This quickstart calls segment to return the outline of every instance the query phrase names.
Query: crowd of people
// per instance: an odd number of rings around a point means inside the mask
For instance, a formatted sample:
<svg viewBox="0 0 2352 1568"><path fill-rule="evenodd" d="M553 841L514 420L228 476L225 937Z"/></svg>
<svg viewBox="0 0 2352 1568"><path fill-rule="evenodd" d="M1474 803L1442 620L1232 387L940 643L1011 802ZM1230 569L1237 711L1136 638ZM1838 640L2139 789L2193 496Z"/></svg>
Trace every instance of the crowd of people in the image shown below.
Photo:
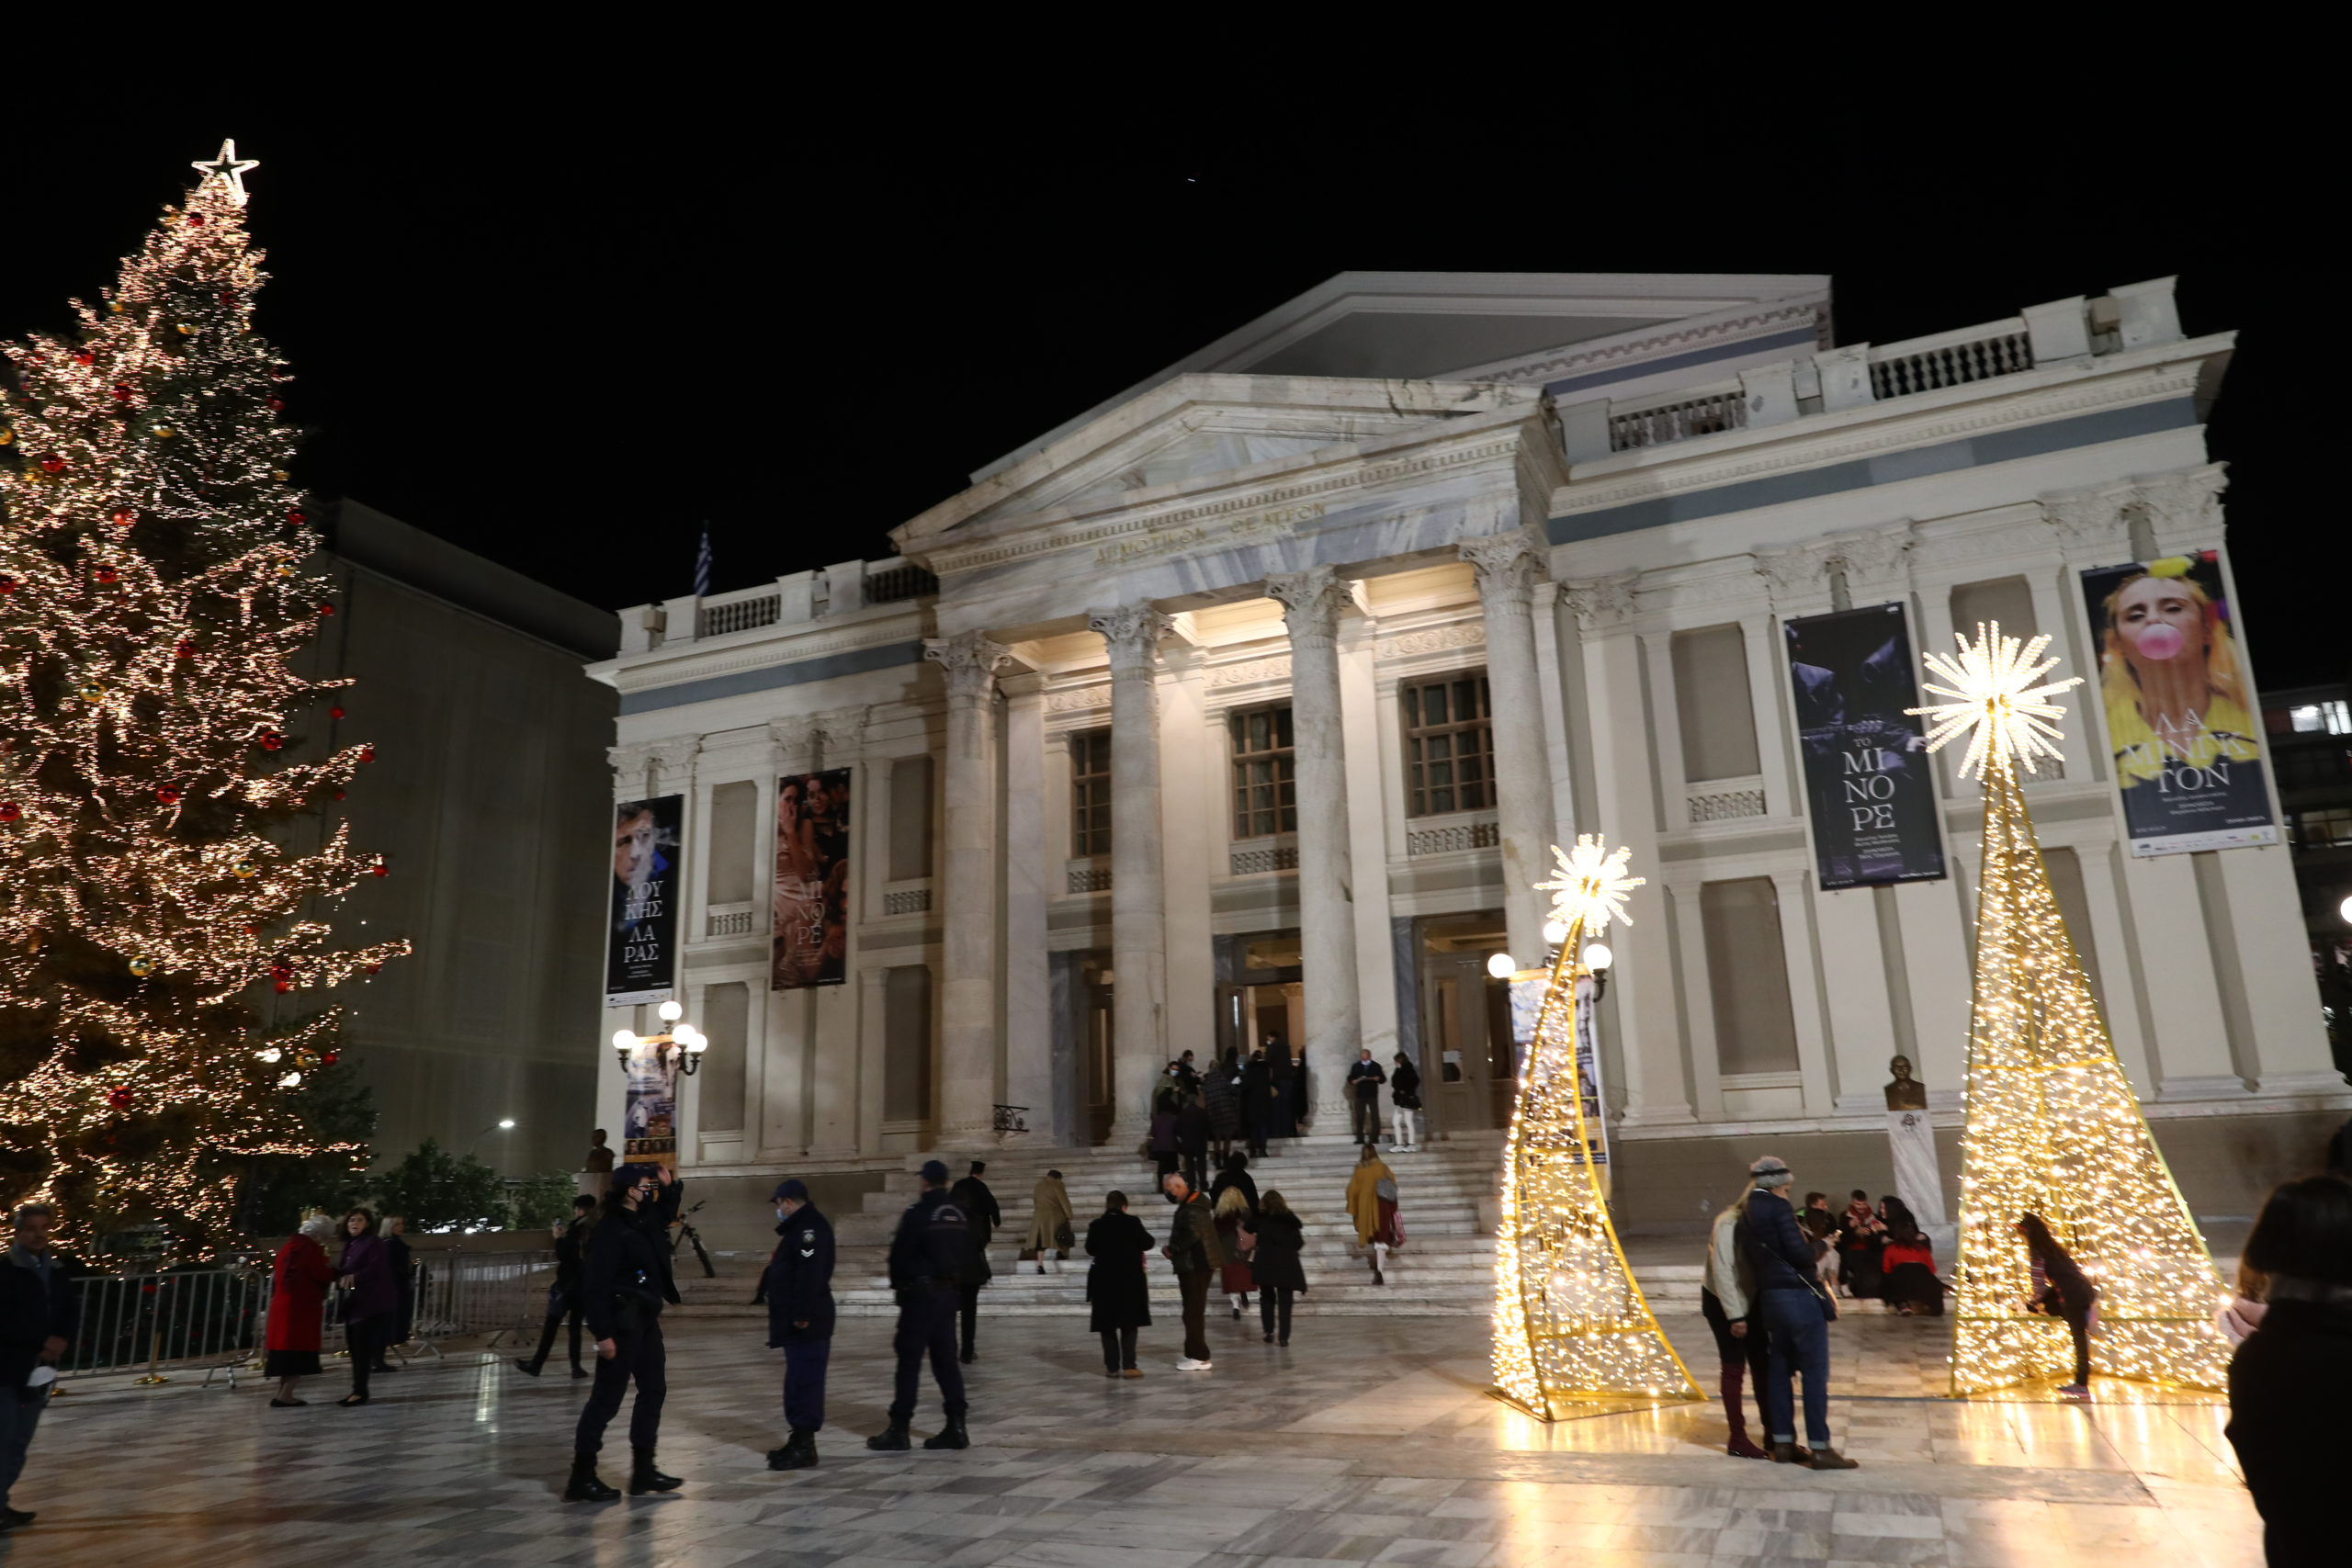
<svg viewBox="0 0 2352 1568"><path fill-rule="evenodd" d="M1932 1253L1901 1202L1856 1191L1841 1215L1816 1191L1794 1207L1790 1167L1769 1155L1751 1164L1747 1190L1713 1219L1705 1262L1701 1311L1717 1343L1731 1455L1836 1471L1857 1466L1834 1445L1828 1416L1829 1324L1840 1300L1876 1294L1903 1309L1940 1311L1941 1298L1908 1271L1933 1273ZM2330 1490L2342 1456L2329 1423L2352 1393L2352 1179L2333 1172L2283 1183L2269 1196L2244 1247L2236 1295L2219 1321L2233 1341L2228 1434L2262 1517L2272 1562L2329 1562L2339 1533ZM1139 1379L1138 1334L1152 1325L1148 1259L1155 1248L1176 1275L1183 1331L1180 1371L1211 1370L1205 1313L1214 1291L1240 1320L1254 1293L1264 1342L1288 1347L1295 1299L1306 1292L1303 1223L1279 1190L1259 1190L1245 1151L1229 1150L1205 1190L1182 1168L1161 1173L1167 1227L1159 1238L1116 1190L1078 1239L1061 1172L1039 1179L1021 1259L1042 1269L1082 1247L1089 1261L1086 1295L1107 1379ZM602 1201L583 1196L556 1235L557 1273L538 1348L514 1366L536 1377L568 1325L572 1376L594 1379L575 1431L566 1500L609 1501L622 1495L596 1472L604 1436L631 1387L629 1494L666 1493L683 1484L655 1464L666 1382L661 1309L679 1301L667 1238L684 1187L666 1168L629 1164L612 1172ZM925 1450L968 1447L963 1367L977 1359L978 1287L989 1279L988 1243L1003 1220L978 1160L960 1181L933 1159L891 1239L888 1272L898 1307L895 1394L871 1450L908 1450L926 1359L943 1402L943 1420ZM266 1346L273 1407L299 1405L298 1381L318 1373L325 1292L337 1288L353 1381L343 1405L365 1404L387 1348L407 1337L409 1269L400 1220L360 1210L307 1222L277 1252ZM49 1244L55 1210L34 1202L18 1208L0 1274L0 1534L33 1522L8 1499L76 1328L76 1294ZM783 1350L786 1443L766 1456L779 1472L816 1465L833 1325L833 1229L796 1179L775 1188L777 1243L761 1279L771 1347ZM2064 1399L2087 1399L2100 1292L2043 1216L2027 1212L2013 1223L2032 1281L2021 1306L2064 1321L2074 1350ZM1347 1209L1374 1269L1403 1236L1394 1175L1367 1143L1347 1190ZM1742 1387L1754 1388L1762 1442L1749 1435ZM582 1326L595 1362L583 1366Z"/></svg>
<svg viewBox="0 0 2352 1568"><path fill-rule="evenodd" d="M1144 1156L1155 1162L1158 1177L1181 1170L1196 1189L1234 1153L1237 1142L1252 1157L1265 1156L1270 1139L1298 1136L1308 1121L1309 1104L1306 1062L1295 1060L1288 1047L1271 1036L1244 1061L1237 1046L1203 1070L1190 1050L1169 1063L1155 1089ZM1369 1048L1363 1048L1345 1077L1344 1091L1352 1138L1361 1145L1376 1145L1381 1139L1380 1089L1389 1089L1388 1135L1394 1151L1418 1150L1420 1075L1402 1051L1383 1069Z"/></svg>

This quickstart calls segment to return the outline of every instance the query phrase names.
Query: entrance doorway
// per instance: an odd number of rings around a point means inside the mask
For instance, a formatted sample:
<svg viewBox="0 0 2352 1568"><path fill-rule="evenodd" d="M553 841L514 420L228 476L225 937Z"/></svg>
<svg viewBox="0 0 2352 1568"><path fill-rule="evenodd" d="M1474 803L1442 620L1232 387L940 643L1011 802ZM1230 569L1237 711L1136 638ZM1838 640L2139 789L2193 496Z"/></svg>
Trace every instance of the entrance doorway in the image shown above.
<svg viewBox="0 0 2352 1568"><path fill-rule="evenodd" d="M1490 954L1508 950L1502 910L1423 920L1420 985L1422 1041L1430 1043L1423 1055L1423 1092L1437 1131L1498 1130L1508 1125L1515 1087L1516 1066L1510 1025L1508 982L1490 977L1486 966Z"/></svg>
<svg viewBox="0 0 2352 1568"><path fill-rule="evenodd" d="M1237 1049L1245 1064L1253 1051L1264 1050L1271 1075L1283 1097L1268 1132L1272 1136L1290 1137L1297 1115L1307 1103L1303 1057L1306 1041L1303 1007L1303 966L1299 935L1295 930L1217 938L1217 1051L1219 1058Z"/></svg>

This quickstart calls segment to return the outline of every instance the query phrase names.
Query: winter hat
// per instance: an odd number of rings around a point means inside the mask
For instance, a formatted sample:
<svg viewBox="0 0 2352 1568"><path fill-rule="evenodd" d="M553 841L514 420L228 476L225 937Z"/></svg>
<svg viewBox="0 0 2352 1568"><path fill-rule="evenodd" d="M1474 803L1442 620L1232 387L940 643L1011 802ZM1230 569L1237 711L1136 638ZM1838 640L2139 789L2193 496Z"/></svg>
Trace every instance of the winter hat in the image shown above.
<svg viewBox="0 0 2352 1568"><path fill-rule="evenodd" d="M648 1164L617 1164L612 1171L609 1185L610 1190L620 1191L632 1188L643 1179L658 1179L654 1168Z"/></svg>
<svg viewBox="0 0 2352 1568"><path fill-rule="evenodd" d="M788 1199L804 1202L808 1200L808 1191L804 1183L797 1179L787 1179L778 1184L772 1194L772 1202Z"/></svg>
<svg viewBox="0 0 2352 1568"><path fill-rule="evenodd" d="M1758 1158L1749 1167L1749 1174L1756 1186L1768 1189L1786 1188L1793 1181L1792 1174L1784 1162L1776 1156L1767 1156Z"/></svg>
<svg viewBox="0 0 2352 1568"><path fill-rule="evenodd" d="M935 1185L944 1185L949 1179L949 1171L944 1163L933 1158L924 1163L920 1171L921 1178L924 1182Z"/></svg>

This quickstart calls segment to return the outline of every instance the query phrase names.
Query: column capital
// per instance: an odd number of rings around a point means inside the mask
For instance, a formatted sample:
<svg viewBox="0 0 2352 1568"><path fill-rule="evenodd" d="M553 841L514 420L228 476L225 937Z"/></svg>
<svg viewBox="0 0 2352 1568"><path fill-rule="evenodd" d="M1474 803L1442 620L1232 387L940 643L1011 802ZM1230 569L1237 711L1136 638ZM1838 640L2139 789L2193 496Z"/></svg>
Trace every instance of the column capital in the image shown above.
<svg viewBox="0 0 2352 1568"><path fill-rule="evenodd" d="M1284 620L1294 645L1308 638L1335 639L1340 614L1353 603L1351 586L1328 565L1317 565L1298 572L1270 574L1265 580L1266 593L1284 606Z"/></svg>
<svg viewBox="0 0 2352 1568"><path fill-rule="evenodd" d="M865 705L820 714L811 723L813 736L826 766L834 765L839 760L862 751L869 709Z"/></svg>
<svg viewBox="0 0 2352 1568"><path fill-rule="evenodd" d="M1104 638L1114 670L1148 669L1157 657L1159 642L1175 630L1175 619L1146 604L1089 611L1088 627Z"/></svg>
<svg viewBox="0 0 2352 1568"><path fill-rule="evenodd" d="M995 671L1011 658L1010 650L989 639L985 633L975 631L942 638L924 638L924 659L942 665L951 699L970 702L985 701L992 693Z"/></svg>
<svg viewBox="0 0 2352 1568"><path fill-rule="evenodd" d="M1544 547L1529 530L1523 527L1458 542L1458 557L1471 564L1483 596L1498 592L1524 603L1530 599L1532 588L1544 564Z"/></svg>
<svg viewBox="0 0 2352 1568"><path fill-rule="evenodd" d="M1621 626L1630 621L1636 609L1638 573L1626 573L1605 578L1572 581L1562 584L1560 592L1584 631L1590 632Z"/></svg>
<svg viewBox="0 0 2352 1568"><path fill-rule="evenodd" d="M2130 487L2109 487L2104 489L2050 493L2038 498L2044 519L2059 536L2062 549L2071 554L2112 552L2128 548L2128 528L2122 509L2132 497Z"/></svg>
<svg viewBox="0 0 2352 1568"><path fill-rule="evenodd" d="M806 761L816 745L817 720L811 716L794 716L769 719L764 726L773 750L771 761L777 767L790 767Z"/></svg>

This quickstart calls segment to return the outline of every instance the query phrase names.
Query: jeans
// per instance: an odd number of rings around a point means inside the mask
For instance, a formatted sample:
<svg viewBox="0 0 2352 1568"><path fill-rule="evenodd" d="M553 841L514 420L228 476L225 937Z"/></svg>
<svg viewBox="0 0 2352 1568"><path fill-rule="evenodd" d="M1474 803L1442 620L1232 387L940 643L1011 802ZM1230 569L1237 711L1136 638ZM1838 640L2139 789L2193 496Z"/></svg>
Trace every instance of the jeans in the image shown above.
<svg viewBox="0 0 2352 1568"><path fill-rule="evenodd" d="M830 1338L791 1342L784 1347L786 1364L783 1390L784 1411L788 1428L814 1433L823 1427L825 1389L830 1350Z"/></svg>
<svg viewBox="0 0 2352 1568"><path fill-rule="evenodd" d="M384 1313L345 1324L345 1334L352 1376L352 1392L364 1398L369 1394L369 1374L388 1348L388 1336L393 1323L391 1315Z"/></svg>
<svg viewBox="0 0 2352 1568"><path fill-rule="evenodd" d="M894 1426L910 1424L914 1411L922 1363L926 1353L948 1414L961 1414L966 1406L965 1389L956 1356L956 1312L959 1297L957 1285L922 1285L912 1292L901 1293L899 1321L893 1345L897 1357L894 1394L888 1416Z"/></svg>
<svg viewBox="0 0 2352 1568"><path fill-rule="evenodd" d="M1392 1139L1399 1147L1414 1147L1417 1143L1416 1121L1418 1112L1414 1110L1392 1106Z"/></svg>
<svg viewBox="0 0 2352 1568"><path fill-rule="evenodd" d="M1761 1293L1756 1312L1769 1332L1769 1374L1766 1381L1764 1405L1770 1435L1774 1442L1793 1442L1794 1427L1792 1373L1803 1373L1806 1438L1814 1447L1827 1447L1831 1442L1827 1416L1828 1337L1819 1302L1807 1288L1769 1290Z"/></svg>
<svg viewBox="0 0 2352 1568"><path fill-rule="evenodd" d="M1351 1095L1350 1106L1351 1136L1363 1143L1377 1142L1379 1122L1376 1098L1370 1095Z"/></svg>
<svg viewBox="0 0 2352 1568"><path fill-rule="evenodd" d="M1260 1281L1259 1301L1263 1333L1276 1337L1280 1344L1287 1344L1290 1335L1293 1304L1296 1292L1293 1287L1272 1285Z"/></svg>
<svg viewBox="0 0 2352 1568"><path fill-rule="evenodd" d="M1118 1371L1136 1367L1137 1328L1129 1326L1122 1329L1099 1331L1106 1371Z"/></svg>
<svg viewBox="0 0 2352 1568"><path fill-rule="evenodd" d="M12 1487L22 1472L36 1427L50 1400L49 1389L44 1388L39 1396L28 1401L20 1399L17 1390L0 1388L0 1507L8 1506Z"/></svg>
<svg viewBox="0 0 2352 1568"><path fill-rule="evenodd" d="M542 1337L531 1363L536 1367L543 1367L553 1347L559 1329L568 1322L570 1361L574 1369L582 1368L582 1315L577 1292L559 1296L552 1301L544 1324Z"/></svg>
<svg viewBox="0 0 2352 1568"><path fill-rule="evenodd" d="M978 1303L982 1285L978 1283L964 1283L959 1286L957 1314L960 1325L960 1353L966 1360L976 1358L976 1332Z"/></svg>
<svg viewBox="0 0 2352 1568"><path fill-rule="evenodd" d="M591 1393L575 1430L574 1453L591 1456L601 1450L603 1433L618 1410L629 1382L634 1379L637 1390L629 1425L631 1448L650 1453L657 1444L662 1412L666 1394L666 1356L659 1318L650 1318L640 1332L615 1336L616 1354L612 1359L597 1360Z"/></svg>
<svg viewBox="0 0 2352 1568"><path fill-rule="evenodd" d="M1203 1269L1194 1271L1179 1271L1177 1275L1182 1304L1182 1312L1184 1337L1183 1356L1194 1361L1208 1361L1213 1358L1205 1336L1205 1303L1214 1270Z"/></svg>

